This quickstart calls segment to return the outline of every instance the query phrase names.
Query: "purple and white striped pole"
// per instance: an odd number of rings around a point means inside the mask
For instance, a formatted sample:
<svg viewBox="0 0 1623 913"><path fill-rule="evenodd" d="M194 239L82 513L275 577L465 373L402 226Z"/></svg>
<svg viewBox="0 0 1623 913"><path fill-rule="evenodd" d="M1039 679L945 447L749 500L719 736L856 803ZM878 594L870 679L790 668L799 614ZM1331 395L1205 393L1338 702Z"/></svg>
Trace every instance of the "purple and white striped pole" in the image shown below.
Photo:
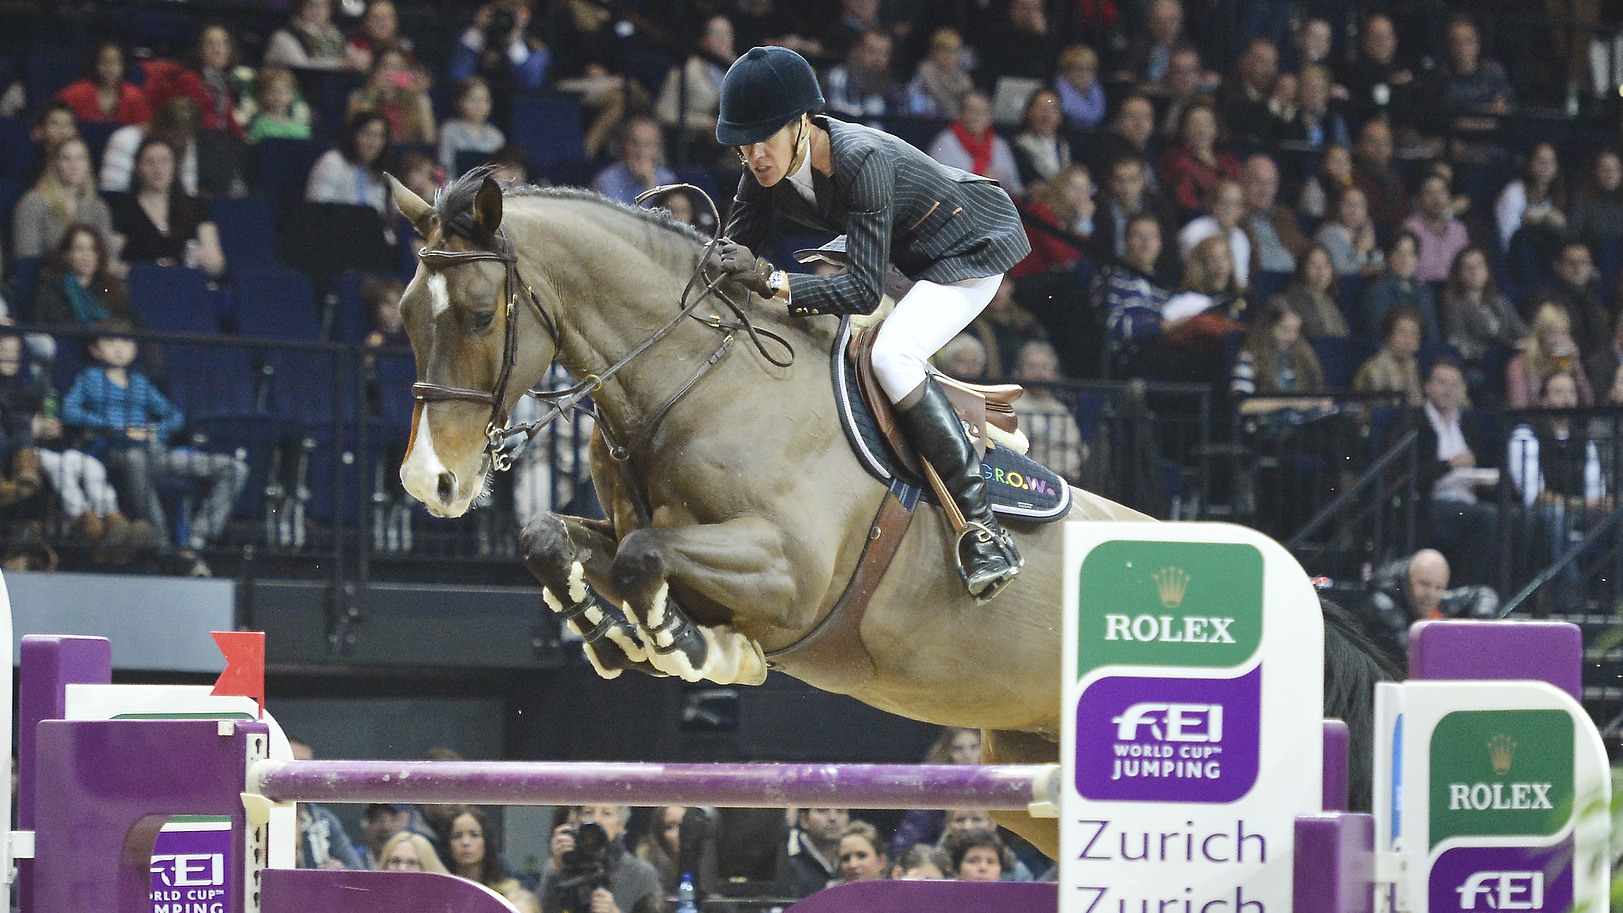
<svg viewBox="0 0 1623 913"><path fill-rule="evenodd" d="M979 808L1026 811L1031 803L1056 803L1061 773L1058 765L679 764L576 762L318 761L260 761L250 771L250 787L269 800L314 802L563 805L606 803L644 806L699 805L726 807L829 807L899 809Z"/></svg>

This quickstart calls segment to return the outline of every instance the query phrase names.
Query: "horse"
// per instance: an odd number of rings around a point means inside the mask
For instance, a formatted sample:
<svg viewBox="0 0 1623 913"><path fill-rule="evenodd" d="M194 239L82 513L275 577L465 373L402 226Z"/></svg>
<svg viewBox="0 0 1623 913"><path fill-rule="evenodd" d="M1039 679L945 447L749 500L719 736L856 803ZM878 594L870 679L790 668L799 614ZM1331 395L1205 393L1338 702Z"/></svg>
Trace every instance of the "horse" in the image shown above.
<svg viewBox="0 0 1623 913"><path fill-rule="evenodd" d="M542 585L545 603L585 636L587 657L606 678L627 668L725 684L760 684L773 655L804 639L831 611L857 566L886 487L859 464L838 425L828 354L838 331L833 319L791 317L706 268L709 240L660 211L629 206L577 188L503 188L477 170L443 187L431 205L394 182L395 202L428 243L399 305L418 365L412 431L399 475L406 490L436 515L458 517L470 508L505 461L506 415L555 360L583 382L553 402L560 413L589 393L602 431L590 445L590 465L606 521L545 514L520 534L524 564ZM1061 709L1061 566L1064 523L1008 523L1028 564L996 600L977 606L952 570L953 530L939 510L921 511L872 596L858 633L866 656L819 664L789 652L770 665L812 685L918 721L982 730L986 763L1037 763L1057 760ZM1356 661L1363 648L1353 644L1332 715L1357 718L1380 673ZM1079 489L1064 522L1147 520L1148 516ZM1052 854L1058 846L1055 824L1021 817L1006 822Z"/></svg>

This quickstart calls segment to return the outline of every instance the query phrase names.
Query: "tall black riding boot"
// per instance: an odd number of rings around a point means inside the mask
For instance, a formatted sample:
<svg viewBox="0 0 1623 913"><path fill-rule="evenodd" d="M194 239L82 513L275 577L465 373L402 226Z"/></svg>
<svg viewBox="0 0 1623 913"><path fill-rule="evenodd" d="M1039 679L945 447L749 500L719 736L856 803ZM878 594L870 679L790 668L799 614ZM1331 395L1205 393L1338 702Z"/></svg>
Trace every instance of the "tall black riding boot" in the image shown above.
<svg viewBox="0 0 1623 913"><path fill-rule="evenodd" d="M897 414L911 442L939 475L970 526L958 541L956 560L969 593L980 601L990 600L1017 575L1024 562L1007 531L1000 526L991 509L979 459L942 387L932 378L927 378L921 389L906 399L919 398Z"/></svg>

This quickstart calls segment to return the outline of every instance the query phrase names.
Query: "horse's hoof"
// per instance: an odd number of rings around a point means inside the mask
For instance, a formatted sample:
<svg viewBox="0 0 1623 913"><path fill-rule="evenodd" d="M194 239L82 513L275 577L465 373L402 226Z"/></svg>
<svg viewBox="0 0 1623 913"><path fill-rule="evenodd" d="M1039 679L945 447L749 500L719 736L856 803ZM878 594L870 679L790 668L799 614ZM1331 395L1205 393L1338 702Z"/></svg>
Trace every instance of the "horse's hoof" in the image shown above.
<svg viewBox="0 0 1623 913"><path fill-rule="evenodd" d="M666 575L665 561L656 544L648 538L632 533L622 541L615 555L612 567L612 578L616 586L629 593L648 593L656 582L662 582Z"/></svg>
<svg viewBox="0 0 1623 913"><path fill-rule="evenodd" d="M531 521L521 532L519 541L523 565L542 584L561 584L577 561L577 549L570 537L566 525L552 514L542 514Z"/></svg>
<svg viewBox="0 0 1623 913"><path fill-rule="evenodd" d="M632 660L614 641L605 639L595 644L583 644L583 651L590 663L600 676L608 681L617 678L623 671L632 670L657 678L670 677L669 673L662 671L646 660L640 661Z"/></svg>

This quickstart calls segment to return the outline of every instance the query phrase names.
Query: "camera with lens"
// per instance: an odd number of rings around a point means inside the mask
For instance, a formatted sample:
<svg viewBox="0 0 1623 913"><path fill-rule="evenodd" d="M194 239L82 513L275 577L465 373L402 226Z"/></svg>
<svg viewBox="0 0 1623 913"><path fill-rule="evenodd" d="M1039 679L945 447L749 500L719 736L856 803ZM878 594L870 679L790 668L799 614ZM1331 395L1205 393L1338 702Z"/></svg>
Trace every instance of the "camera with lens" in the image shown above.
<svg viewBox="0 0 1623 913"><path fill-rule="evenodd" d="M565 831L573 838L574 846L559 857L557 878L552 888L561 896L560 913L586 913L590 910L592 893L599 888L607 888L609 883L608 872L610 841L604 828L595 822L583 822Z"/></svg>

